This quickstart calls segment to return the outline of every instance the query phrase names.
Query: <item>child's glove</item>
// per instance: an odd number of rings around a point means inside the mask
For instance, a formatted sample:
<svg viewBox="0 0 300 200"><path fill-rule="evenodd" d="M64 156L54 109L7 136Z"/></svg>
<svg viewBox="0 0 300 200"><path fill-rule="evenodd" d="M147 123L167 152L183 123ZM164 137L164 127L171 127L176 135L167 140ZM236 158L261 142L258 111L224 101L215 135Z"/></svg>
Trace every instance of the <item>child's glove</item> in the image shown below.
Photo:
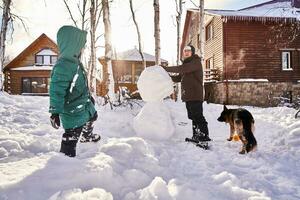
<svg viewBox="0 0 300 200"><path fill-rule="evenodd" d="M60 119L58 114L52 114L50 117L50 121L53 128L58 129L60 126Z"/></svg>

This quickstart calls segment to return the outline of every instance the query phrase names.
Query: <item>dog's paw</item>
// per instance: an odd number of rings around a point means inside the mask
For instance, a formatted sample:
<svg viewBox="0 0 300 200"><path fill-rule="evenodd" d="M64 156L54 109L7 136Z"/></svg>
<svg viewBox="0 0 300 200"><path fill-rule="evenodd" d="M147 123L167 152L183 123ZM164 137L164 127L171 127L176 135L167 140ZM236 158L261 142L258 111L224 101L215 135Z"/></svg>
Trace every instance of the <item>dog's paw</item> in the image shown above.
<svg viewBox="0 0 300 200"><path fill-rule="evenodd" d="M239 154L245 154L246 152L244 149L240 151Z"/></svg>
<svg viewBox="0 0 300 200"><path fill-rule="evenodd" d="M248 154L250 152L252 151L255 151L257 147L257 145L249 145L249 147L248 145L246 149Z"/></svg>

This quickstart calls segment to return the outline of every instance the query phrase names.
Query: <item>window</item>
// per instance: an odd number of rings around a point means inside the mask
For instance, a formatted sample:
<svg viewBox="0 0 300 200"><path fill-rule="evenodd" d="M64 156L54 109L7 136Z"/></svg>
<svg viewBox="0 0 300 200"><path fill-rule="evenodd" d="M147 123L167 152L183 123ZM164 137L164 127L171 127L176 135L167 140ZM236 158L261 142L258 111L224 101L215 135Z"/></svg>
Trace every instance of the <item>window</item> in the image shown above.
<svg viewBox="0 0 300 200"><path fill-rule="evenodd" d="M129 63L119 63L114 66L116 67L113 67L113 71L115 79L119 82L117 83L132 83L132 65Z"/></svg>
<svg viewBox="0 0 300 200"><path fill-rule="evenodd" d="M282 70L292 70L291 63L291 52L287 51L283 51L285 52L282 52Z"/></svg>
<svg viewBox="0 0 300 200"><path fill-rule="evenodd" d="M57 61L57 56L52 55L51 58L51 59L50 63L54 65Z"/></svg>
<svg viewBox="0 0 300 200"><path fill-rule="evenodd" d="M35 55L36 66L37 65L54 65L56 63L57 59L57 54L51 50L49 49L44 49L42 50Z"/></svg>
<svg viewBox="0 0 300 200"><path fill-rule="evenodd" d="M43 56L37 55L36 56L36 64L38 65L42 65L43 63Z"/></svg>
<svg viewBox="0 0 300 200"><path fill-rule="evenodd" d="M207 41L213 38L213 23L211 22L206 26L205 33L206 41Z"/></svg>
<svg viewBox="0 0 300 200"><path fill-rule="evenodd" d="M208 71L209 70L214 68L213 57L212 57L208 59L207 58L205 67Z"/></svg>
<svg viewBox="0 0 300 200"><path fill-rule="evenodd" d="M22 93L48 93L49 85L49 78L31 77L29 78L22 78Z"/></svg>

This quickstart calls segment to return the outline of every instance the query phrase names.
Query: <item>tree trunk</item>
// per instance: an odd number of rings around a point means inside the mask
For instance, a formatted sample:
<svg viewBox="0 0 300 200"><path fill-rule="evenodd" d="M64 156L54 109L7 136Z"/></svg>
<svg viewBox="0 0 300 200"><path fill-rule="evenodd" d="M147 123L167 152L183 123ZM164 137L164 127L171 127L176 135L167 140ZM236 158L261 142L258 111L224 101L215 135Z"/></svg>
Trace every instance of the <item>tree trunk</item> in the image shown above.
<svg viewBox="0 0 300 200"><path fill-rule="evenodd" d="M4 90L3 89L4 81L4 77L3 70L4 66L5 50L5 45L8 22L10 21L10 10L11 0L3 0L3 10L1 27L0 44L0 91Z"/></svg>
<svg viewBox="0 0 300 200"><path fill-rule="evenodd" d="M154 0L154 5L153 3L154 9L154 28L155 46L155 63L156 65L160 65L161 63L160 46L160 13L159 0Z"/></svg>
<svg viewBox="0 0 300 200"><path fill-rule="evenodd" d="M177 66L181 63L181 50L180 46L181 38L181 26L182 8L182 4L183 4L182 0L175 0L177 16L176 14L176 19L177 37L177 58L176 62ZM181 96L180 83L176 83L175 85L174 83L174 96L175 94L174 100L177 101Z"/></svg>
<svg viewBox="0 0 300 200"><path fill-rule="evenodd" d="M86 12L86 10L87 0L83 0L82 9L81 15L82 19L81 29L84 30L85 30L85 25L87 21L85 18ZM79 11L80 11L80 7L78 6ZM95 3L93 0L92 1ZM92 2L91 3L92 5Z"/></svg>
<svg viewBox="0 0 300 200"><path fill-rule="evenodd" d="M199 37L199 55L202 61L202 65L204 61L204 43L205 45L204 41L205 39L204 37L205 33L204 16L204 0L200 0L199 5L199 35L198 33Z"/></svg>
<svg viewBox="0 0 300 200"><path fill-rule="evenodd" d="M96 49L95 45L96 41L96 12L97 14L96 7L96 0L91 0L90 15L90 37L91 41L90 48L90 60L88 73L89 79L89 86L91 93L93 93L95 96L96 90L95 77L96 59Z"/></svg>
<svg viewBox="0 0 300 200"><path fill-rule="evenodd" d="M178 4L177 5L177 0L175 0L176 5L177 17L176 15L177 35L177 59L176 61L177 67L180 63L181 54L180 50L182 49L180 49L181 33L180 34L181 28L181 24L182 8L182 0L179 0Z"/></svg>
<svg viewBox="0 0 300 200"><path fill-rule="evenodd" d="M115 101L115 86L113 74L112 63L111 59L112 57L112 53L111 34L111 27L109 9L109 4L108 0L102 0L103 14L103 19L105 34L104 32L105 42L105 59L107 67L108 73L108 81L109 87L108 85L109 92L108 90L108 95L111 101Z"/></svg>
<svg viewBox="0 0 300 200"><path fill-rule="evenodd" d="M144 69L145 67L146 69L146 63L143 52L142 48L141 39L141 35L140 33L138 24L136 20L134 11L133 9L132 0L129 0L131 13L132 13L132 16L134 23L135 24L138 37L139 52L141 56Z"/></svg>

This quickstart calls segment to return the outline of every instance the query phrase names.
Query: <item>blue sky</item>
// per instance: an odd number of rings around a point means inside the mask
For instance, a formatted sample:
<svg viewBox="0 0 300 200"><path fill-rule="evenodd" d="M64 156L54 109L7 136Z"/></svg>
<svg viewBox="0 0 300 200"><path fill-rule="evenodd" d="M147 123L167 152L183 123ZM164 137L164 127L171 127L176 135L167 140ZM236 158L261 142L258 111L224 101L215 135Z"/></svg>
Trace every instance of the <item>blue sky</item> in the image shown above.
<svg viewBox="0 0 300 200"><path fill-rule="evenodd" d="M8 42L7 49L7 53L11 59L19 53L41 34L45 33L55 41L57 30L63 25L72 23L62 0L13 0L13 6L12 11L24 17L29 29L29 33L25 33L21 25L16 23L13 40ZM135 28L133 24L127 0L115 0L111 7L111 18L114 48L118 52L133 48L137 44ZM174 0L160 0L161 10L161 51L162 57L172 63L176 61L176 27L174 26L175 6ZM136 17L140 26L143 42L144 49L147 53L154 54L153 19L153 0L133 0L134 7L136 11ZM206 8L225 9L238 9L264 2L267 0L205 0ZM190 0L187 0L183 10L194 7ZM99 56L103 55L103 49L100 48L97 53ZM103 45L103 38L101 38L98 45ZM70 8L77 12L76 5ZM103 27L101 23L99 31L99 35ZM200 0L192 0L197 4ZM184 12L182 24L184 22L185 12Z"/></svg>

